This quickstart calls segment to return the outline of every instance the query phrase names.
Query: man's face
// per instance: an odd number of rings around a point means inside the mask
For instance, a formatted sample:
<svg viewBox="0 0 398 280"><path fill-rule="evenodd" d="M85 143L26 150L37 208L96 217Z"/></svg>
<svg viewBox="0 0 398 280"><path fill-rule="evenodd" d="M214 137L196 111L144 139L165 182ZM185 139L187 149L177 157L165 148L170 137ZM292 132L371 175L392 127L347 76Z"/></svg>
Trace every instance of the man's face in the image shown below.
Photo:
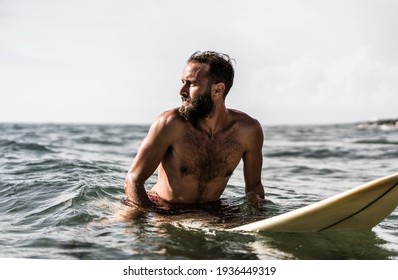
<svg viewBox="0 0 398 280"><path fill-rule="evenodd" d="M182 79L183 84L180 91L180 95L183 103L179 109L179 114L187 120L195 122L202 118L209 116L213 110L214 104L212 98L212 89L208 76L207 78L208 65L199 63L191 62L184 68Z"/></svg>

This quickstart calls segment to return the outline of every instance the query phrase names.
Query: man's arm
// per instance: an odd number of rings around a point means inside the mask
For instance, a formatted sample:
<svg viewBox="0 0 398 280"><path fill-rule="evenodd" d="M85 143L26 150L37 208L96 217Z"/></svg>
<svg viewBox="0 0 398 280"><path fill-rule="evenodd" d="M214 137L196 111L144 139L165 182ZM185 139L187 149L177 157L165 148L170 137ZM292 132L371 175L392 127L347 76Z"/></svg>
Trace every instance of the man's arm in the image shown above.
<svg viewBox="0 0 398 280"><path fill-rule="evenodd" d="M265 194L263 186L261 180L261 175L263 159L262 150L264 137L262 128L260 124L256 121L250 125L246 127L250 130L246 135L245 140L247 149L243 156L244 168L245 187L245 191L247 196L250 201L255 200L259 198L264 199Z"/></svg>
<svg viewBox="0 0 398 280"><path fill-rule="evenodd" d="M124 187L126 195L128 200L145 208L150 208L156 205L148 198L144 185L148 178L153 174L165 155L172 142L172 137L173 133L171 129L169 113L167 112L159 116L151 126L148 133L141 146L126 176Z"/></svg>

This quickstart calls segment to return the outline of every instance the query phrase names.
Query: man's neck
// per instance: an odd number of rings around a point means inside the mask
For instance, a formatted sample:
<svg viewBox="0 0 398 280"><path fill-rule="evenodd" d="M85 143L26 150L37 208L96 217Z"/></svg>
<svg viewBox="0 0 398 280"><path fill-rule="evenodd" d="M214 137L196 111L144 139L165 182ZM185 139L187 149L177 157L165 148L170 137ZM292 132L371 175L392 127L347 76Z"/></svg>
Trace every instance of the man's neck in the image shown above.
<svg viewBox="0 0 398 280"><path fill-rule="evenodd" d="M227 108L223 105L218 107L216 107L210 115L204 118L199 120L196 126L202 131L207 134L210 139L214 138L219 132L223 131L226 126L226 123L228 119L228 112Z"/></svg>

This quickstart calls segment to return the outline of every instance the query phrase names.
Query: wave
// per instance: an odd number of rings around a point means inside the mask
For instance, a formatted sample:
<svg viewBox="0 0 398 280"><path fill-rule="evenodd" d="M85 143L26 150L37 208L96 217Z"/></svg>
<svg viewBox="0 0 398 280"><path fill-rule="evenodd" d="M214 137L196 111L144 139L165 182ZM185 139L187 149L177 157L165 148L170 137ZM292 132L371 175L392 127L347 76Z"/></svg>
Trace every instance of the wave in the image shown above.
<svg viewBox="0 0 398 280"><path fill-rule="evenodd" d="M9 152L24 151L30 151L42 153L55 153L55 151L50 148L46 145L38 144L39 143L25 142L20 142L12 140L0 140L0 151L4 152L11 151Z"/></svg>
<svg viewBox="0 0 398 280"><path fill-rule="evenodd" d="M385 139L366 139L364 140L360 140L354 141L354 143L359 144L370 144L387 145L398 145L398 141L392 141Z"/></svg>
<svg viewBox="0 0 398 280"><path fill-rule="evenodd" d="M343 148L323 148L301 147L287 147L289 148L284 148L284 150L272 148L274 149L266 152L265 155L267 157L298 157L318 159L323 159L333 157L338 157L340 158L346 156L351 152Z"/></svg>

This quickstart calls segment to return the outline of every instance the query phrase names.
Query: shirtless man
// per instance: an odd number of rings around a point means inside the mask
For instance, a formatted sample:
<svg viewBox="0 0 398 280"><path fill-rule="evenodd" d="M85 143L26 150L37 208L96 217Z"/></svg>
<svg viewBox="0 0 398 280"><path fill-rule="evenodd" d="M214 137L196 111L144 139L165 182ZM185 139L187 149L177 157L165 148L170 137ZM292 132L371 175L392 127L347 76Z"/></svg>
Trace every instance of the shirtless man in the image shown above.
<svg viewBox="0 0 398 280"><path fill-rule="evenodd" d="M182 75L182 84L179 94L182 100L181 107L164 112L154 121L135 158L127 174L124 187L127 198L124 203L131 206L133 205L154 210L164 207L168 204L196 204L217 201L225 190L228 180L242 158L244 166L245 192L250 201L261 201L264 197L264 189L261 181L263 132L259 122L242 112L226 108L225 99L233 83L234 69L229 56L214 52L196 52L188 60ZM158 169L157 183L147 192L144 186L147 179Z"/></svg>

